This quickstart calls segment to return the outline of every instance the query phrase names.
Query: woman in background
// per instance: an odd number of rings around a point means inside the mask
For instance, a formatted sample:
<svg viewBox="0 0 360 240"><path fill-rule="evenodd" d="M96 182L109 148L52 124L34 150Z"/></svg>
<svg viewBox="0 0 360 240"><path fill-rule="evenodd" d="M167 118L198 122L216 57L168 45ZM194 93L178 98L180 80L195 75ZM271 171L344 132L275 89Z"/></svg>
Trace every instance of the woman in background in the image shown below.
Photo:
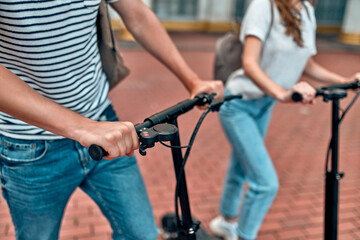
<svg viewBox="0 0 360 240"><path fill-rule="evenodd" d="M291 97L292 93L297 92L301 93L303 97L302 103L306 104L314 101L315 89L306 82L297 82L303 73L316 81L328 84L337 84L360 79L360 72L349 78L341 76L326 69L316 63L313 57L316 53L316 20L312 1L292 0L252 0L243 20L239 39L244 43L243 62L243 68L236 70L228 79L225 94L242 94L244 99L237 99L224 103L220 111L220 119L226 134L232 146L232 151L220 205L220 215L211 221L210 228L214 233L221 236L226 240L234 240L243 239L250 240L255 239L262 222L275 197L279 186L276 171L264 144L264 140L273 108L277 101L285 103L292 102ZM243 195L245 182L249 186Z"/></svg>

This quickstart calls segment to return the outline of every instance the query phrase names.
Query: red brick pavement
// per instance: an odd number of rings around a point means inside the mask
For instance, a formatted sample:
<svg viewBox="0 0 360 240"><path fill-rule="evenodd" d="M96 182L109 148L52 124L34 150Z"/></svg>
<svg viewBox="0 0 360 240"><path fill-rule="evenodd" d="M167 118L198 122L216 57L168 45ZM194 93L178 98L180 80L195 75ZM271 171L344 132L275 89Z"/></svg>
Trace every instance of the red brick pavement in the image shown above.
<svg viewBox="0 0 360 240"><path fill-rule="evenodd" d="M325 154L330 134L330 104L324 103L319 99L315 106L303 106L299 104L278 104L275 109L266 141L271 156L277 169L281 186L277 197L262 225L258 240L304 240L321 240L323 235L324 175ZM137 48L124 51L127 65L133 70L130 77L112 91L110 95L120 118L137 123L152 114L184 99L188 96L184 89L174 76L148 54ZM227 166L230 147L221 129L217 116L213 113L206 118L196 139L186 170L191 206L195 216L202 221L202 225L207 229L210 220L218 214L217 210L224 177ZM340 184L339 239L344 240L360 239L360 176L359 145L360 127L357 123L360 118L359 103L356 103L346 117L341 126L340 137L340 170L346 173ZM153 207L157 222L159 222L163 214L173 211L174 202L173 200L175 183L170 151L161 145L149 150L146 157L139 156L138 160ZM111 229L95 204L81 191L77 190L71 198L66 210L60 234L60 239L93 240L111 239ZM210 79L213 56L212 49L215 37L199 35L193 39L186 35L175 35L174 39L182 51L183 56L202 78ZM360 63L359 52L332 51L320 48L320 52L316 59L323 65L347 76L359 69ZM0 197L0 240L14 240L14 231L5 201ZM179 118L180 131L183 144L187 142L201 111L196 109ZM354 94L350 93L349 97L341 102L344 108Z"/></svg>

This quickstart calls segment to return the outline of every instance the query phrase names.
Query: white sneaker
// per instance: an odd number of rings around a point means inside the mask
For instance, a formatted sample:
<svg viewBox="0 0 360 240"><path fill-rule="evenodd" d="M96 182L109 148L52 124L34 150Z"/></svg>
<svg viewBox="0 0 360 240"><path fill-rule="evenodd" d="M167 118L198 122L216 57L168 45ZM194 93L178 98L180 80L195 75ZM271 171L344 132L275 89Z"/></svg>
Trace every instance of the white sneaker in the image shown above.
<svg viewBox="0 0 360 240"><path fill-rule="evenodd" d="M224 238L224 240L238 240L238 237L236 233L237 223L238 222L229 222L225 220L222 216L218 216L212 220L211 221L209 226L213 233L214 233L219 236Z"/></svg>

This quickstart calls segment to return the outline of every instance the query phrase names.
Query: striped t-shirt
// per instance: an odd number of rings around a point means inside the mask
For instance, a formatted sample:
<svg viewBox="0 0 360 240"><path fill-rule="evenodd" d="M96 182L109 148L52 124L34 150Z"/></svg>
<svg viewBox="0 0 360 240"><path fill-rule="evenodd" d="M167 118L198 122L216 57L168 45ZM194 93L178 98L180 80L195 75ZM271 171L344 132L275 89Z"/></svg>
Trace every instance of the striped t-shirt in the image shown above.
<svg viewBox="0 0 360 240"><path fill-rule="evenodd" d="M14 73L39 93L53 101L88 118L97 119L110 102L107 96L109 87L102 69L97 44L97 38L96 21L100 0L0 0L0 64ZM0 134L10 137L21 139L57 139L62 137L31 125L0 112Z"/></svg>

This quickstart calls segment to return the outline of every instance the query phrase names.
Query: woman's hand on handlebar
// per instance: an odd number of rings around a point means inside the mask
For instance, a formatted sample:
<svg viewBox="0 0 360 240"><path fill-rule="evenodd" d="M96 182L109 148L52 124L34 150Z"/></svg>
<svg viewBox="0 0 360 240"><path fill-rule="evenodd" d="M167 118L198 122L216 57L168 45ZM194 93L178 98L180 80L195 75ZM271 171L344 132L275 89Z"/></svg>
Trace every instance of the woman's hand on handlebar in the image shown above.
<svg viewBox="0 0 360 240"><path fill-rule="evenodd" d="M130 122L103 122L91 121L85 126L80 131L79 143L84 146L88 148L91 144L95 144L102 147L108 154L104 159L108 160L113 159L117 157L121 157L126 155L131 156L134 154L134 150L138 149L139 145L138 136L135 130L134 125Z"/></svg>
<svg viewBox="0 0 360 240"><path fill-rule="evenodd" d="M295 85L289 90L285 92L279 101L286 103L291 103L295 102L291 99L293 93L297 93L301 94L302 98L302 101L300 101L304 104L311 104L315 103L315 99L316 91L311 85L306 82L300 82Z"/></svg>

